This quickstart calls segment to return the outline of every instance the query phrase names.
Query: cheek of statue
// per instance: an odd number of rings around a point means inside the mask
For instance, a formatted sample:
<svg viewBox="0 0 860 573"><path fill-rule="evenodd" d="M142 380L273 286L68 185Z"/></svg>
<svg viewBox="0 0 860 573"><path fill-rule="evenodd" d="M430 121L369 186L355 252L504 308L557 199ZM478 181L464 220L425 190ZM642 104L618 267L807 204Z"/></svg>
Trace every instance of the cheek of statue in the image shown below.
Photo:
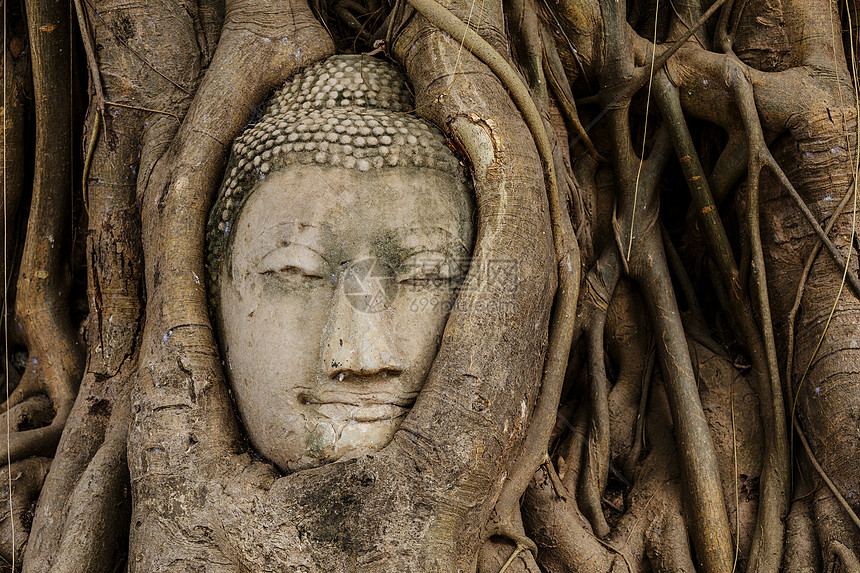
<svg viewBox="0 0 860 573"><path fill-rule="evenodd" d="M233 246L222 274L218 320L230 381L244 426L255 448L286 472L368 454L388 444L419 393L436 353L472 241L470 198L452 174L430 169L413 168L364 173L342 168L306 166L275 172L258 185L243 208L234 230Z"/></svg>

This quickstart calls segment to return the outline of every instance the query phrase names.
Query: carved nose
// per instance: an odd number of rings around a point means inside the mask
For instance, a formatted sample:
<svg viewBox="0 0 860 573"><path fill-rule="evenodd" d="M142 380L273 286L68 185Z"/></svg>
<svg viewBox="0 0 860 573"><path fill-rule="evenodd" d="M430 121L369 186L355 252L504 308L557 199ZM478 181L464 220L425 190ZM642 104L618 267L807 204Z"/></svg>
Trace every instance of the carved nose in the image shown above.
<svg viewBox="0 0 860 573"><path fill-rule="evenodd" d="M394 375L401 373L404 367L402 353L393 335L392 313L389 309L377 310L370 310L339 286L335 296L336 300L323 339L322 357L324 362L323 370L330 379L342 380L355 376L372 376L381 374Z"/></svg>

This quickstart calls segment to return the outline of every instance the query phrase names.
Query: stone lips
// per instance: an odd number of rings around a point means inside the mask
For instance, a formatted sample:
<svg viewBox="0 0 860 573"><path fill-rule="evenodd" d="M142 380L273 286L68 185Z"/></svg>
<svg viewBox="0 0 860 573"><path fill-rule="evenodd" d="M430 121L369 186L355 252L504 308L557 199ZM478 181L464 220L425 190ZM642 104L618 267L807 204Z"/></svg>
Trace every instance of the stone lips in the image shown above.
<svg viewBox="0 0 860 573"><path fill-rule="evenodd" d="M313 65L292 77L268 102L260 119L234 141L226 175L211 213L207 230L208 265L213 287L217 284L221 258L228 241L231 225L253 187L271 172L285 165L326 165L366 171L388 167L409 166L434 168L459 173L458 179L463 180L459 161L448 147L445 137L436 127L408 113L413 107L413 99L403 76L393 65L375 58L359 55L337 55Z"/></svg>

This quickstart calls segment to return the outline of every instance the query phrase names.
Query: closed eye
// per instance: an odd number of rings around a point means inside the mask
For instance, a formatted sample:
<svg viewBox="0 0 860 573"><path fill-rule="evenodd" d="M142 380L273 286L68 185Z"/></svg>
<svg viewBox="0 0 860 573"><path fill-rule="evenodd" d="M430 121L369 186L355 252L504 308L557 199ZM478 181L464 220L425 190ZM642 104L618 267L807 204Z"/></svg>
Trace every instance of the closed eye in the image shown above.
<svg viewBox="0 0 860 573"><path fill-rule="evenodd" d="M327 270L327 263L321 256L314 251L301 245L292 244L287 246L276 248L262 257L257 266L258 273L265 276L297 279L301 278L320 279L329 274Z"/></svg>
<svg viewBox="0 0 860 573"><path fill-rule="evenodd" d="M265 276L288 275L301 276L301 277L318 279L323 278L321 275L315 272L292 265L285 265L280 268L272 268L263 270L259 273Z"/></svg>
<svg viewBox="0 0 860 573"><path fill-rule="evenodd" d="M408 277L399 280L401 284L416 286L420 286L424 285L429 286L440 286L452 281L451 277L429 274L422 274Z"/></svg>

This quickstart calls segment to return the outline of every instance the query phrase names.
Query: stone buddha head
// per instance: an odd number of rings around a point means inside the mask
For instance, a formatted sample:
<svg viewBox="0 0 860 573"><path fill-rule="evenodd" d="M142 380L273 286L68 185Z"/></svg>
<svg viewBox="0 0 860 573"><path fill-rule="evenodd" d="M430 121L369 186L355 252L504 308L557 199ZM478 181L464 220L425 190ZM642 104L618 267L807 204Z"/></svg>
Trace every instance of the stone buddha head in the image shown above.
<svg viewBox="0 0 860 573"><path fill-rule="evenodd" d="M437 128L412 115L412 99L401 73L385 62L365 56L334 56L296 75L270 99L259 120L235 140L226 176L210 217L207 235L211 295L226 371L242 422L255 449L286 472L365 455L388 444L418 395L437 352L448 315L465 272L473 243L473 202L464 170Z"/></svg>

